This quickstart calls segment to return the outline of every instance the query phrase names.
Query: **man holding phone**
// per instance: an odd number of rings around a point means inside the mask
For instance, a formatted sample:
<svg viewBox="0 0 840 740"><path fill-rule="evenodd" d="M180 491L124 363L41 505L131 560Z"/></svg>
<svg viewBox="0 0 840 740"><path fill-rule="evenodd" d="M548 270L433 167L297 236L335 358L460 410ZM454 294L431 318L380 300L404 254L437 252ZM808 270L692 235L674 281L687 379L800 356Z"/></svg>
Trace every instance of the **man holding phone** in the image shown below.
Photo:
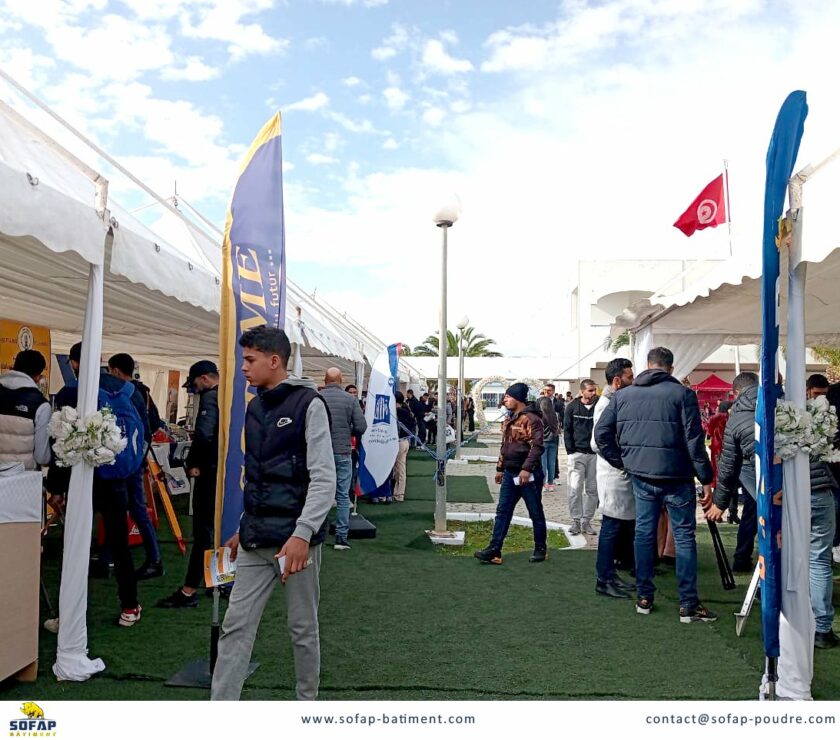
<svg viewBox="0 0 840 740"><path fill-rule="evenodd" d="M239 700L262 613L279 579L285 585L284 593L287 609L287 622L294 653L297 697L300 701L317 699L320 671L320 648L318 615L321 548L326 532L326 518L335 495L336 476L327 408L314 382L288 375L287 366L292 347L284 331L262 325L245 331L238 342L243 348L243 372L258 394L249 402L245 425L244 509L238 532L224 544L231 549L231 558L237 561L236 577L222 628L211 691L211 700ZM278 580L275 561L282 557L285 566Z"/></svg>

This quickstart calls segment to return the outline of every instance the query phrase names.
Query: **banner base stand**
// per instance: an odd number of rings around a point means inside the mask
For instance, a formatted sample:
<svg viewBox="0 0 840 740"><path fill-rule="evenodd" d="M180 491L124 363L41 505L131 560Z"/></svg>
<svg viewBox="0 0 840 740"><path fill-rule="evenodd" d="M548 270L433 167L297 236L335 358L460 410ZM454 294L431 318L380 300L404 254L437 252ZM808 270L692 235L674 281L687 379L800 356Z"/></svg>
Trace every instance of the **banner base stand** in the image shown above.
<svg viewBox="0 0 840 740"><path fill-rule="evenodd" d="M210 664L209 659L197 659L190 662L163 684L168 687L185 688L197 688L210 689L211 685L211 681ZM251 662L248 667L247 677L249 677L259 668L259 663Z"/></svg>

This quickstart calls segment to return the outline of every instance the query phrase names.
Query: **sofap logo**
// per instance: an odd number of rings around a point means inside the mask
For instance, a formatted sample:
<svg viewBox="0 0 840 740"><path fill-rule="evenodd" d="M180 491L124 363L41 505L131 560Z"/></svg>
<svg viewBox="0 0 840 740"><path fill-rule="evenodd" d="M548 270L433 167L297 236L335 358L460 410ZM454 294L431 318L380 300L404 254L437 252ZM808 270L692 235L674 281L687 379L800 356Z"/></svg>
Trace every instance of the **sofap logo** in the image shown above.
<svg viewBox="0 0 840 740"><path fill-rule="evenodd" d="M51 737L56 736L56 721L46 718L43 709L37 704L33 702L24 702L19 711L27 718L10 720L9 725L9 737Z"/></svg>

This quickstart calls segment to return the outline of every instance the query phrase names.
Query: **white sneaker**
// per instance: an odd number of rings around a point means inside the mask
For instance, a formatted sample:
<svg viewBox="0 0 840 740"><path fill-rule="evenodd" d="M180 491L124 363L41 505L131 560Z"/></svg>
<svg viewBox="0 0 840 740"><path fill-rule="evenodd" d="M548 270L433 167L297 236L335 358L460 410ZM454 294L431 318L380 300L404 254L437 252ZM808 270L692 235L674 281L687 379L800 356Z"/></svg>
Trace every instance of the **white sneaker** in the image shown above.
<svg viewBox="0 0 840 740"><path fill-rule="evenodd" d="M123 610L120 615L118 621L119 626L126 627L131 627L141 620L142 607L139 604L136 609L130 610Z"/></svg>
<svg viewBox="0 0 840 740"><path fill-rule="evenodd" d="M59 618L53 618L45 620L43 624L43 628L47 631L52 633L57 634L59 630Z"/></svg>
<svg viewBox="0 0 840 740"><path fill-rule="evenodd" d="M840 564L840 546L832 547L832 558L834 563Z"/></svg>

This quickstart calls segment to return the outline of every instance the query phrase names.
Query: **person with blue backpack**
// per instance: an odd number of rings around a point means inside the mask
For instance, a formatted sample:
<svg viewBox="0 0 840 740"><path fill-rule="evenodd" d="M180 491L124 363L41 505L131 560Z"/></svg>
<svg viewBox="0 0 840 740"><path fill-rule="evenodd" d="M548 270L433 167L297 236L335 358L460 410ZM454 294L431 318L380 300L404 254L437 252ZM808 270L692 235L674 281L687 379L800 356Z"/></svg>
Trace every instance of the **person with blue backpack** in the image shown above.
<svg viewBox="0 0 840 740"><path fill-rule="evenodd" d="M98 408L109 407L127 440L126 448L118 454L114 464L95 468L93 486L93 507L102 517L105 534L105 543L112 556L121 609L117 622L122 627L132 627L140 618L142 609L137 596L137 582L128 541L128 480L141 466L145 457L146 439L150 436L148 420L142 395L133 385L107 373L99 375ZM52 496L61 499L67 495L71 469L58 467L53 461L48 474L47 487ZM78 400L78 383L69 383L56 395L56 410L69 406L76 408ZM69 360L74 373L78 378L82 344L77 342L70 350Z"/></svg>

